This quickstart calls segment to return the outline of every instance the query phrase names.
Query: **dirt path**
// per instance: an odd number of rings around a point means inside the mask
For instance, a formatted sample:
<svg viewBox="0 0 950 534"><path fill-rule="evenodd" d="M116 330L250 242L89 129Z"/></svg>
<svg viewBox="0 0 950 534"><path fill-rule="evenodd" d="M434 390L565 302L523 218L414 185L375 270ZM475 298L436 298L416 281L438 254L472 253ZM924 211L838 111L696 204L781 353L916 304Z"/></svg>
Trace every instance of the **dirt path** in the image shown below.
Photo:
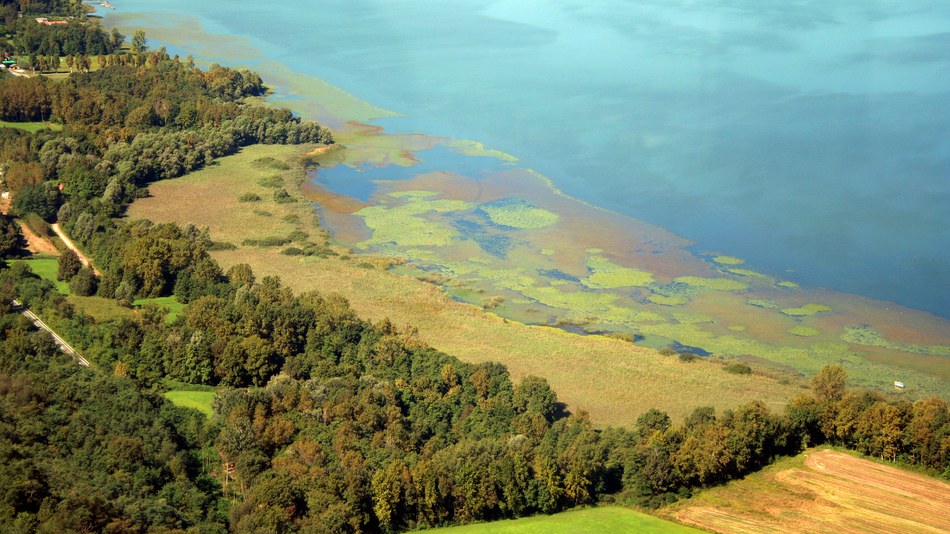
<svg viewBox="0 0 950 534"><path fill-rule="evenodd" d="M67 236L58 223L53 223L51 226L54 231L67 247L75 253L84 266L92 268L95 275L100 276L98 270L93 266L91 261L83 254L71 239Z"/></svg>
<svg viewBox="0 0 950 534"><path fill-rule="evenodd" d="M48 254L56 256L60 255L60 252L50 240L40 236L35 233L25 224L18 224L21 232L27 244L27 250L34 254Z"/></svg>

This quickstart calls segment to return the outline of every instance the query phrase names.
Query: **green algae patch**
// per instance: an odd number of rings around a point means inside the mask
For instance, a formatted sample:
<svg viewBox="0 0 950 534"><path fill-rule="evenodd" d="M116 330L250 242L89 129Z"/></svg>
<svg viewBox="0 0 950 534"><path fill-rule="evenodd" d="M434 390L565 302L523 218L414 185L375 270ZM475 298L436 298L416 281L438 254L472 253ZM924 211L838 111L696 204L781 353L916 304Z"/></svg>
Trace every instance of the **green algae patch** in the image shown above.
<svg viewBox="0 0 950 534"><path fill-rule="evenodd" d="M493 224L520 229L539 229L555 224L559 218L557 214L548 210L536 207L520 199L509 199L482 205L479 209L486 214Z"/></svg>
<svg viewBox="0 0 950 534"><path fill-rule="evenodd" d="M723 255L720 255L713 258L713 261L719 264L724 265L740 265L745 263L745 260L740 259L735 257Z"/></svg>
<svg viewBox="0 0 950 534"><path fill-rule="evenodd" d="M745 302L752 306L753 306L765 309L774 309L778 307L773 301L766 299L750 299Z"/></svg>
<svg viewBox="0 0 950 534"><path fill-rule="evenodd" d="M819 330L811 327L803 326L797 326L787 330L788 333L798 336L803 337L812 337L816 336L820 334Z"/></svg>
<svg viewBox="0 0 950 534"><path fill-rule="evenodd" d="M672 296L667 296L659 294L651 294L647 300L656 304L668 306L679 306L689 303L688 297L676 295Z"/></svg>
<svg viewBox="0 0 950 534"><path fill-rule="evenodd" d="M776 285L780 287L787 288L795 289L800 287L797 283L789 281L781 281L776 284Z"/></svg>
<svg viewBox="0 0 950 534"><path fill-rule="evenodd" d="M675 279L675 281L683 283L693 287L711 290L724 291L738 291L748 289L748 284L738 281L725 278L713 278L693 276L683 276Z"/></svg>
<svg viewBox="0 0 950 534"><path fill-rule="evenodd" d="M544 248L539 250L539 254L546 256L551 256L555 254L555 250L551 249Z"/></svg>
<svg viewBox="0 0 950 534"><path fill-rule="evenodd" d="M712 318L706 315L698 313L682 311L674 311L671 315L676 321L682 324L694 324L713 323L714 321Z"/></svg>
<svg viewBox="0 0 950 534"><path fill-rule="evenodd" d="M644 287L654 282L652 273L620 266L601 256L592 256L588 258L587 265L593 274L582 281L583 286L593 289L610 289L626 287Z"/></svg>
<svg viewBox="0 0 950 534"><path fill-rule="evenodd" d="M388 196L396 198L421 199L433 197L437 196L441 193L435 191L419 190L413 190L411 191L399 191L391 193L390 192Z"/></svg>
<svg viewBox="0 0 950 534"><path fill-rule="evenodd" d="M881 334L875 330L867 326L848 326L840 338L847 342L861 345L878 347L923 355L938 356L950 356L950 346L942 345L925 345L894 342L889 341Z"/></svg>
<svg viewBox="0 0 950 534"><path fill-rule="evenodd" d="M746 330L746 326L740 325L732 325L728 327L729 330L737 332L742 332Z"/></svg>
<svg viewBox="0 0 950 534"><path fill-rule="evenodd" d="M371 245L395 245L401 247L448 246L457 235L457 231L448 224L433 221L421 216L430 213L443 213L470 210L474 205L463 201L443 199L428 199L428 192L401 192L404 203L398 206L382 205L363 208L356 213L373 232L370 239L360 244L365 247Z"/></svg>
<svg viewBox="0 0 950 534"><path fill-rule="evenodd" d="M752 278L765 279L770 278L762 273L747 269L735 268L731 268L726 270L728 272L735 275L747 277Z"/></svg>
<svg viewBox="0 0 950 534"><path fill-rule="evenodd" d="M780 310L782 314L799 317L812 316L820 313L833 311L830 307L818 304L806 304L802 306L794 308L785 308Z"/></svg>

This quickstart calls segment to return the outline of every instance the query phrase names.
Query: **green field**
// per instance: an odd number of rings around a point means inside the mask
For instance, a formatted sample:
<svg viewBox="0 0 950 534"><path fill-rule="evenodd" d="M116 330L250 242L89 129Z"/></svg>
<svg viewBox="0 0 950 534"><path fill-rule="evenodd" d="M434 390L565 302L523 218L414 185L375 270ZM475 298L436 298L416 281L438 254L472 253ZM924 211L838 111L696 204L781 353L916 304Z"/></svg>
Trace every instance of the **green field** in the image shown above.
<svg viewBox="0 0 950 534"><path fill-rule="evenodd" d="M451 534L507 533L512 534L568 534L645 533L697 533L702 531L621 507L610 506L604 507L570 511L548 516L536 516L527 518L429 530L428 532Z"/></svg>
<svg viewBox="0 0 950 534"><path fill-rule="evenodd" d="M70 295L71 293L67 283L56 279L58 267L58 258L39 257L25 260L11 260L10 264L20 263L24 263L28 265L33 273L44 279L49 281L54 284L58 292L64 295Z"/></svg>
<svg viewBox="0 0 950 534"><path fill-rule="evenodd" d="M175 320L185 307L185 304L179 302L173 294L172 296L143 299L138 299L133 302L133 306L138 307L148 304L154 304L166 307L169 310L165 321L169 323Z"/></svg>
<svg viewBox="0 0 950 534"><path fill-rule="evenodd" d="M0 128L8 127L23 130L32 133L42 129L47 128L56 131L62 130L63 126L59 124L44 122L14 122L0 121Z"/></svg>
<svg viewBox="0 0 950 534"><path fill-rule="evenodd" d="M174 390L165 393L164 396L174 404L179 407L192 408L197 410L209 418L213 416L212 403L215 393L213 390L194 391L186 390Z"/></svg>

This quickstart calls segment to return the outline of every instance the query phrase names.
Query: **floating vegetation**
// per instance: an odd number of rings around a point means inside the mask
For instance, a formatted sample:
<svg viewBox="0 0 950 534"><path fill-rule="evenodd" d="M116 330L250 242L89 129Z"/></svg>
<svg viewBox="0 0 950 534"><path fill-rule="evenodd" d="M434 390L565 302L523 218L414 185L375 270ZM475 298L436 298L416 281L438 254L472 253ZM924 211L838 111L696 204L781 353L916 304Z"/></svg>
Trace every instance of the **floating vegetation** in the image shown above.
<svg viewBox="0 0 950 534"><path fill-rule="evenodd" d="M800 287L797 283L789 281L781 281L776 284L776 285L784 288L798 288Z"/></svg>
<svg viewBox="0 0 950 534"><path fill-rule="evenodd" d="M470 156L491 157L501 160L507 163L515 163L519 160L515 156L498 150L486 148L484 144L480 142L469 140L453 140L449 145L459 151L459 153Z"/></svg>
<svg viewBox="0 0 950 534"><path fill-rule="evenodd" d="M435 191L421 190L411 190L409 191L400 191L389 193L389 196L395 198L421 199L434 197L441 194Z"/></svg>
<svg viewBox="0 0 950 534"><path fill-rule="evenodd" d="M713 323L714 321L712 318L706 315L698 313L683 311L674 311L671 315L676 321L682 324L692 324Z"/></svg>
<svg viewBox="0 0 950 534"><path fill-rule="evenodd" d="M732 325L727 328L732 331L741 332L746 330L746 326L742 325Z"/></svg>
<svg viewBox="0 0 950 534"><path fill-rule="evenodd" d="M787 330L790 333L797 336L806 337L811 337L816 336L820 334L819 330L811 327L803 326L797 326Z"/></svg>
<svg viewBox="0 0 950 534"><path fill-rule="evenodd" d="M592 289L611 289L625 287L646 287L655 280L651 273L630 268L620 266L601 256L590 256L587 261L587 265L592 274L581 282L585 286Z"/></svg>
<svg viewBox="0 0 950 534"><path fill-rule="evenodd" d="M655 293L650 295L647 300L656 304L668 306L680 306L689 302L689 299L684 296L679 295L671 296L667 296Z"/></svg>
<svg viewBox="0 0 950 534"><path fill-rule="evenodd" d="M419 216L424 214L436 212L440 213L470 210L474 205L459 200L429 199L438 193L428 191L405 191L388 195L408 201L398 206L387 205L371 206L362 209L355 213L362 217L367 227L373 230L372 238L360 244L364 246L383 244L392 244L402 247L435 246L448 246L452 239L458 236L458 232L449 225L432 221Z"/></svg>
<svg viewBox="0 0 950 534"><path fill-rule="evenodd" d="M539 250L540 255L550 256L554 254L556 250L544 248Z"/></svg>
<svg viewBox="0 0 950 534"><path fill-rule="evenodd" d="M719 264L724 265L740 265L745 263L745 260L738 258L730 256L724 255L720 255L713 258L713 261Z"/></svg>
<svg viewBox="0 0 950 534"><path fill-rule="evenodd" d="M746 277L766 279L769 278L765 275L752 270L747 269L735 268L727 269L727 272L737 275Z"/></svg>
<svg viewBox="0 0 950 534"><path fill-rule="evenodd" d="M746 301L746 303L753 306L766 309L774 309L778 307L773 301L766 299L750 299Z"/></svg>
<svg viewBox="0 0 950 534"><path fill-rule="evenodd" d="M748 289L749 286L745 283L727 278L712 278L693 276L684 276L674 279L677 281L694 287L712 290L725 291L736 291Z"/></svg>
<svg viewBox="0 0 950 534"><path fill-rule="evenodd" d="M807 304L796 308L785 308L779 311L785 315L801 317L815 315L818 313L833 311L830 307L818 304Z"/></svg>
<svg viewBox="0 0 950 534"><path fill-rule="evenodd" d="M480 210L486 214L493 224L520 229L535 229L547 227L557 222L560 217L555 213L532 205L521 199L505 199L481 205Z"/></svg>
<svg viewBox="0 0 950 534"><path fill-rule="evenodd" d="M841 339L850 343L862 345L879 347L924 355L941 356L950 356L950 346L942 345L929 345L911 344L888 341L883 335L866 325L861 326L850 326L846 327Z"/></svg>

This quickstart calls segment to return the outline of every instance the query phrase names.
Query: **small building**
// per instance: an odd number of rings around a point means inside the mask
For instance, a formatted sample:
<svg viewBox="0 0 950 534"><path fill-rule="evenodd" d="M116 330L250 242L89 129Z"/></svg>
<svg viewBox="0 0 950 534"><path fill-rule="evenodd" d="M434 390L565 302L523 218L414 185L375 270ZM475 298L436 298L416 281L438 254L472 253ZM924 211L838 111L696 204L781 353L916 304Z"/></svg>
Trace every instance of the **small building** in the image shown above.
<svg viewBox="0 0 950 534"><path fill-rule="evenodd" d="M894 387L899 389L903 389L905 388L905 384L904 383L899 381L895 381L894 383Z"/></svg>

